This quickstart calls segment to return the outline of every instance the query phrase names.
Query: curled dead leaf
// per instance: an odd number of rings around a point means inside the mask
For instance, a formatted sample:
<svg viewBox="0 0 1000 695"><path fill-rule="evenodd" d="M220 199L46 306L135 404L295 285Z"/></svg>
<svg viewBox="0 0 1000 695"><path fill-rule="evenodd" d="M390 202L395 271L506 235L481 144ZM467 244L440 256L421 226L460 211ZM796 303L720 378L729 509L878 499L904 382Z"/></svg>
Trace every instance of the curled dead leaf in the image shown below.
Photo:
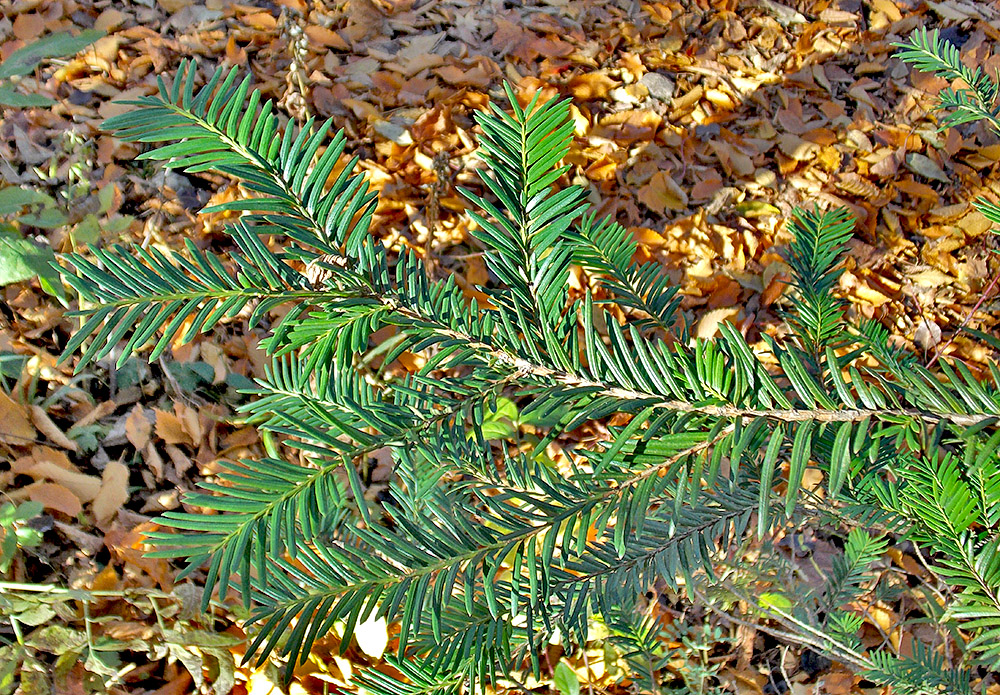
<svg viewBox="0 0 1000 695"><path fill-rule="evenodd" d="M129 471L125 465L115 460L107 464L103 473L100 490L93 501L92 508L97 524L103 524L112 519L128 499L128 487Z"/></svg>
<svg viewBox="0 0 1000 695"><path fill-rule="evenodd" d="M32 422L36 428L54 443L75 453L79 451L77 443L69 438L48 416L44 410L40 406L32 405L29 410Z"/></svg>

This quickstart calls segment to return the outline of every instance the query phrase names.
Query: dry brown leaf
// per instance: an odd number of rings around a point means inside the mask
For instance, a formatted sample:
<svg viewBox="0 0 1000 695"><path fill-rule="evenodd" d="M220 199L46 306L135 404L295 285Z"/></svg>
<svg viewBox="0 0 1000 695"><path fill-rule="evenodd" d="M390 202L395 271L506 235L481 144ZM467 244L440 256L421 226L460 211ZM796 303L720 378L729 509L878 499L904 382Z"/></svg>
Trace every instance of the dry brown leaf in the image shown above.
<svg viewBox="0 0 1000 695"><path fill-rule="evenodd" d="M566 86L575 99L582 100L603 99L607 97L610 90L617 86L617 82L603 72L595 71L575 76L568 81Z"/></svg>
<svg viewBox="0 0 1000 695"><path fill-rule="evenodd" d="M629 230L635 240L643 247L650 249L655 249L660 248L666 245L668 241L659 231L643 227L632 227Z"/></svg>
<svg viewBox="0 0 1000 695"><path fill-rule="evenodd" d="M42 35L45 31L46 24L44 19L40 14L33 12L28 12L17 15L13 23L12 29L15 37L21 40L29 43Z"/></svg>
<svg viewBox="0 0 1000 695"><path fill-rule="evenodd" d="M35 439L36 431L29 420L25 407L0 390L0 440L14 445L23 446L29 444Z"/></svg>
<svg viewBox="0 0 1000 695"><path fill-rule="evenodd" d="M590 135L616 141L623 144L641 141L651 141L662 122L662 117L651 110L632 110L611 114L602 118Z"/></svg>
<svg viewBox="0 0 1000 695"><path fill-rule="evenodd" d="M934 189L927 185L908 179L901 179L894 182L895 187L899 190L912 196L930 199L936 201L939 199L939 195Z"/></svg>
<svg viewBox="0 0 1000 695"><path fill-rule="evenodd" d="M937 324L925 318L919 322L914 332L914 342L924 350L928 350L934 347L940 343L942 339L942 330Z"/></svg>
<svg viewBox="0 0 1000 695"><path fill-rule="evenodd" d="M54 443L75 453L79 450L78 444L74 441L67 437L65 433L52 421L41 407L36 405L31 405L29 411L32 422L39 432L43 433L47 437Z"/></svg>
<svg viewBox="0 0 1000 695"><path fill-rule="evenodd" d="M254 29L262 31L273 31L277 26L277 21L275 17L268 12L256 12L258 13L249 14L242 17L242 22L246 25Z"/></svg>
<svg viewBox="0 0 1000 695"><path fill-rule="evenodd" d="M699 321L695 333L696 337L704 339L710 338L716 335L719 326L727 320L735 316L739 311L739 307L732 306L715 309L704 313Z"/></svg>
<svg viewBox="0 0 1000 695"><path fill-rule="evenodd" d="M876 198L880 195L881 191L875 184L855 173L842 174L834 181L834 185L839 189L845 192L861 197L869 199Z"/></svg>
<svg viewBox="0 0 1000 695"><path fill-rule="evenodd" d="M797 161L807 161L813 159L819 151L819 146L814 143L805 140L791 133L783 133L778 138L778 147L781 152L787 156Z"/></svg>
<svg viewBox="0 0 1000 695"><path fill-rule="evenodd" d="M98 16L94 23L94 29L106 32L112 31L117 28L128 19L128 15L114 8L107 8Z"/></svg>
<svg viewBox="0 0 1000 695"><path fill-rule="evenodd" d="M310 25L305 28L305 33L312 43L337 50L348 51L350 46L339 34L332 30L318 25Z"/></svg>
<svg viewBox="0 0 1000 695"><path fill-rule="evenodd" d="M142 406L137 404L128 415L125 422L125 430L126 436L130 443L137 449L142 449L149 443L153 427L153 422L147 415L146 411Z"/></svg>
<svg viewBox="0 0 1000 695"><path fill-rule="evenodd" d="M978 211L972 210L958 221L957 224L966 234L972 237L978 237L990 230L993 226L992 222Z"/></svg>
<svg viewBox="0 0 1000 695"><path fill-rule="evenodd" d="M825 675L822 680L822 691L827 695L847 695L852 692L857 677L851 673L843 671L835 671Z"/></svg>
<svg viewBox="0 0 1000 695"><path fill-rule="evenodd" d="M903 162L905 158L905 148L901 147L883 157L870 167L871 173L877 176L886 178L895 176Z"/></svg>
<svg viewBox="0 0 1000 695"><path fill-rule="evenodd" d="M158 409L154 409L156 418L155 431L157 436L168 444L182 444L193 445L194 441L179 417L172 413Z"/></svg>
<svg viewBox="0 0 1000 695"><path fill-rule="evenodd" d="M928 179L935 180L946 184L950 184L951 180L947 173L935 162L928 156L917 153L911 153L906 156L905 161L906 167L913 172Z"/></svg>
<svg viewBox="0 0 1000 695"><path fill-rule="evenodd" d="M699 181L695 184L690 193L690 198L696 200L704 200L708 199L722 187L723 183L722 179L716 176L710 176Z"/></svg>
<svg viewBox="0 0 1000 695"><path fill-rule="evenodd" d="M151 442L145 446L143 460L153 474L157 481L162 480L164 476L164 462L162 457Z"/></svg>
<svg viewBox="0 0 1000 695"><path fill-rule="evenodd" d="M662 215L666 210L682 210L688 206L688 196L667 172L660 171L653 175L648 184L642 187L638 194L638 200L644 204L651 210Z"/></svg>
<svg viewBox="0 0 1000 695"><path fill-rule="evenodd" d="M157 0L157 4L167 12L172 14L192 4L192 0Z"/></svg>
<svg viewBox="0 0 1000 695"><path fill-rule="evenodd" d="M74 469L68 469L49 461L40 461L24 472L37 479L45 479L59 483L68 488L83 502L88 502L94 499L100 490L101 483L99 478L84 474Z"/></svg>
<svg viewBox="0 0 1000 695"><path fill-rule="evenodd" d="M103 524L112 519L129 498L128 492L129 470L124 464L113 460L107 464L103 473L100 490L93 501L92 508L97 524Z"/></svg>
<svg viewBox="0 0 1000 695"><path fill-rule="evenodd" d="M26 489L30 500L43 504L45 508L61 512L70 517L76 517L82 510L81 500L68 488L57 483L40 482L29 485Z"/></svg>
<svg viewBox="0 0 1000 695"><path fill-rule="evenodd" d="M489 275L484 260L481 256L471 256L466 263L466 279L473 287L486 285L489 279Z"/></svg>
<svg viewBox="0 0 1000 695"><path fill-rule="evenodd" d="M863 302L871 305L877 307L887 303L892 300L888 296L864 284L859 283L854 289L854 295Z"/></svg>

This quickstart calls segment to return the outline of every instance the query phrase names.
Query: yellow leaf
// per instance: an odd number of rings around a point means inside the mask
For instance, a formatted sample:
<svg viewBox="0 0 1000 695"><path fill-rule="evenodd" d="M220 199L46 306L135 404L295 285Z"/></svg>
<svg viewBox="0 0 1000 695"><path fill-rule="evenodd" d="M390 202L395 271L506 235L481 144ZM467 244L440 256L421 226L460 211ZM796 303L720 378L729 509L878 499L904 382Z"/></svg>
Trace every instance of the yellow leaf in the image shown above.
<svg viewBox="0 0 1000 695"><path fill-rule="evenodd" d="M696 329L695 337L706 339L714 336L722 323L736 315L739 311L739 307L731 306L733 307L725 307L709 311L704 314L700 320Z"/></svg>

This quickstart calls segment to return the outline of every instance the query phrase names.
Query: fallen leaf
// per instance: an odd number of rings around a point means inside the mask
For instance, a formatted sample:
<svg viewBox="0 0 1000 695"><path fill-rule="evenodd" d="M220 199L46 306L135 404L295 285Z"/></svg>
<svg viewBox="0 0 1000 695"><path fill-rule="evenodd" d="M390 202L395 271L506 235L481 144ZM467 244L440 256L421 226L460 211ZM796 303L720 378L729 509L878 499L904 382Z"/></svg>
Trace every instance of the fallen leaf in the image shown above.
<svg viewBox="0 0 1000 695"><path fill-rule="evenodd" d="M23 446L29 444L35 439L36 431L29 420L24 406L14 400L4 392L0 390L0 440L14 445Z"/></svg>
<svg viewBox="0 0 1000 695"><path fill-rule="evenodd" d="M855 674L842 671L836 671L825 675L822 681L822 691L828 695L847 695L852 692L856 679Z"/></svg>
<svg viewBox="0 0 1000 695"><path fill-rule="evenodd" d="M682 210L688 206L688 196L673 179L670 175L661 171L653 175L648 184L642 187L638 194L638 200L644 204L651 210L662 215L667 209L674 210Z"/></svg>
<svg viewBox="0 0 1000 695"><path fill-rule="evenodd" d="M696 338L706 339L715 336L720 325L740 312L738 307L732 306L712 310L705 313L699 321L695 332Z"/></svg>
<svg viewBox="0 0 1000 695"><path fill-rule="evenodd" d="M26 12L17 15L12 27L13 33L16 38L29 43L38 38L44 33L46 26L45 20L40 14L33 12Z"/></svg>
<svg viewBox="0 0 1000 695"><path fill-rule="evenodd" d="M799 162L811 160L815 157L819 150L819 146L814 143L805 140L791 133L782 133L778 139L778 147L781 152L787 156Z"/></svg>
<svg viewBox="0 0 1000 695"><path fill-rule="evenodd" d="M922 319L919 323L914 332L914 342L925 350L932 348L939 344L942 338L942 330L937 324L926 319Z"/></svg>
<svg viewBox="0 0 1000 695"><path fill-rule="evenodd" d="M926 156L918 153L909 153L905 159L906 167L911 171L926 178L948 184L951 183L951 178L933 160Z"/></svg>
<svg viewBox="0 0 1000 695"><path fill-rule="evenodd" d="M57 445L70 450L77 453L79 449L78 443L68 438L65 434L48 416L44 410L40 406L32 405L29 410L32 422L37 429Z"/></svg>
<svg viewBox="0 0 1000 695"><path fill-rule="evenodd" d="M603 72L594 71L578 75L567 81L566 86L575 98L581 100L601 99L606 98L611 89L615 87L618 83Z"/></svg>
<svg viewBox="0 0 1000 695"><path fill-rule="evenodd" d="M43 504L45 508L61 512L70 517L76 517L82 510L81 500L70 490L66 487L57 483L50 483L40 482L27 486L28 497L33 501Z"/></svg>
<svg viewBox="0 0 1000 695"><path fill-rule="evenodd" d="M155 431L158 437L169 444L182 444L193 445L194 441L190 435L185 429L181 420L175 414L154 408L156 418Z"/></svg>
<svg viewBox="0 0 1000 695"><path fill-rule="evenodd" d="M386 621L384 617L375 618L371 617L366 621L358 624L355 629L354 634L360 648L366 655L374 659L381 659L388 643L388 634Z"/></svg>
<svg viewBox="0 0 1000 695"><path fill-rule="evenodd" d="M101 482L99 478L81 473L77 470L68 469L49 461L43 461L37 463L27 470L27 474L37 479L46 479L60 484L68 488L83 502L89 502L96 497L101 487Z"/></svg>
<svg viewBox="0 0 1000 695"><path fill-rule="evenodd" d="M191 0L157 0L157 4L167 12L172 14L191 4Z"/></svg>
<svg viewBox="0 0 1000 695"><path fill-rule="evenodd" d="M113 518L128 499L128 491L129 469L123 464L113 460L107 464L103 473L100 490L93 501L92 508L97 523L102 524Z"/></svg>
<svg viewBox="0 0 1000 695"><path fill-rule="evenodd" d="M305 33L312 43L336 50L346 51L350 49L350 45L338 34L333 30L317 25L306 26Z"/></svg>
<svg viewBox="0 0 1000 695"><path fill-rule="evenodd" d="M140 405L136 405L126 418L125 427L126 436L130 443L137 449L142 449L149 443L153 427L153 423L147 415L145 409Z"/></svg>

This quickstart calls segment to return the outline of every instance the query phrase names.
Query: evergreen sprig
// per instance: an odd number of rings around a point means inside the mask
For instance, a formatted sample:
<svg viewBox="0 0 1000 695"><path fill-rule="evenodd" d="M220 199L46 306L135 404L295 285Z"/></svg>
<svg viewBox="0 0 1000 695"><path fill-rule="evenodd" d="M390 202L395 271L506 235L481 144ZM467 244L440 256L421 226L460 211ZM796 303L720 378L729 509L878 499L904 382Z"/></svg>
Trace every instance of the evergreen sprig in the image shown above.
<svg viewBox="0 0 1000 695"><path fill-rule="evenodd" d="M126 354L153 343L153 356L245 310L270 333L262 345L273 359L242 415L277 436L297 455L226 463L221 474L185 499L189 506L218 513L167 512L151 537L156 556L183 559L188 573L207 567L205 598L238 587L257 627L247 659L285 655L289 673L338 622L346 649L356 625L375 614L400 625L398 649L392 658L404 681L370 670L361 682L372 693L475 690L526 660L538 674L541 650L557 632L568 642L584 642L594 614L608 615L659 578L676 589L713 583L733 548L813 512L800 491L808 467L822 471L828 491L856 524L876 519L944 530L936 547L964 598L948 615L974 634L971 646L993 657L997 547L990 539L1000 516L997 457L1000 369L984 380L946 359L934 373L888 345L888 334L870 325L849 326L835 288L841 253L853 226L844 210L797 212L790 225L794 299L787 312L791 338L755 348L729 323L712 339L691 339L678 321L678 293L654 264L632 265L636 242L617 222L596 219L576 186L560 187L573 134L567 101L535 97L523 106L509 85L510 114L493 104L476 118L482 130L483 189L465 191L492 276L487 307L469 302L453 280L433 278L416 252L391 252L369 232L375 197L343 156L344 134L326 140L330 123L282 127L273 107L234 72L217 71L197 90L198 68L185 62L173 83L107 123L119 138L157 145L142 155L192 172L213 170L235 177L255 196L210 208L245 213L230 230L241 252L224 259L188 245L187 255L115 249L68 257L65 278L78 291L83 322L63 356L83 349L82 365L126 342ZM883 546L854 533L824 601L828 610L844 606ZM606 442L572 448L562 468L549 458L549 445L580 426L615 415ZM367 501L359 468L380 451L391 455L396 467L387 504ZM513 451L489 423L501 402L513 403L540 433ZM579 264L605 295L570 298L567 277L571 264ZM391 367L404 352L423 355L423 365L402 377ZM810 629L843 634L858 622L837 616ZM940 457L945 442L962 442L966 457ZM604 309L614 302L635 317L622 324ZM292 306L271 325L269 312L283 302ZM392 327L390 343L376 345L376 332ZM280 251L264 240L287 239Z"/></svg>

